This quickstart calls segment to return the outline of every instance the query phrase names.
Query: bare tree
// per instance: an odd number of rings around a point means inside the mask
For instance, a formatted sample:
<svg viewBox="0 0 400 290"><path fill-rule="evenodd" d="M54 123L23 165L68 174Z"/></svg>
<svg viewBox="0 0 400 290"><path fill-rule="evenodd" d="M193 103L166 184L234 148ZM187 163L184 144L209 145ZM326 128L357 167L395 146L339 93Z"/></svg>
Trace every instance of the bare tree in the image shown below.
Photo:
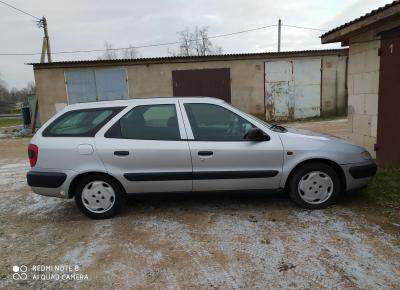
<svg viewBox="0 0 400 290"><path fill-rule="evenodd" d="M192 41L193 36L191 32L190 32L188 28L185 28L187 29L178 32L177 34L179 35L181 43L179 46L179 51L178 55L184 56L188 56L192 54L193 48L193 39Z"/></svg>
<svg viewBox="0 0 400 290"><path fill-rule="evenodd" d="M222 49L219 45L215 45L209 40L208 33L208 27L198 28L196 25L194 32L194 40L195 50L198 56L201 56L210 55L222 53Z"/></svg>
<svg viewBox="0 0 400 290"><path fill-rule="evenodd" d="M105 41L104 44L105 50L102 56L101 56L97 59L106 60L117 59L118 57L116 50L113 48L112 44L107 41Z"/></svg>
<svg viewBox="0 0 400 290"><path fill-rule="evenodd" d="M134 47L130 44L129 43L129 47L123 50L122 55L123 58L130 59L134 59L140 57L140 54L135 47Z"/></svg>
<svg viewBox="0 0 400 290"><path fill-rule="evenodd" d="M179 56L181 54L177 52L173 49L167 48L167 51L168 55L172 56L173 57Z"/></svg>
<svg viewBox="0 0 400 290"><path fill-rule="evenodd" d="M34 81L30 81L32 82L28 82L27 87L26 85L27 94L35 94L36 92L36 86Z"/></svg>
<svg viewBox="0 0 400 290"><path fill-rule="evenodd" d="M187 28L184 30L178 32L179 37L181 42L179 48L179 53L169 51L169 53L173 55L188 56L198 56L213 55L222 53L222 47L214 44L210 41L208 34L208 27L199 28L197 26L191 31Z"/></svg>
<svg viewBox="0 0 400 290"><path fill-rule="evenodd" d="M97 58L100 60L122 59L124 58L128 59L132 59L140 57L140 54L135 47L130 44L128 48L122 49L121 53L119 54L117 49L115 49L111 43L107 41L105 41L104 45L105 49L104 54Z"/></svg>

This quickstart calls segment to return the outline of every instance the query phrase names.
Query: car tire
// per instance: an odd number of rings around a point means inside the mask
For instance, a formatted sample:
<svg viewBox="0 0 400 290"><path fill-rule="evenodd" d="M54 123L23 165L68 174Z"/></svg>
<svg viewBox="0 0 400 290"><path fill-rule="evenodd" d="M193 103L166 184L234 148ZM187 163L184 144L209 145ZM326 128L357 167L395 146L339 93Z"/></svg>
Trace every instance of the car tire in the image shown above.
<svg viewBox="0 0 400 290"><path fill-rule="evenodd" d="M306 209L320 209L325 208L334 203L341 190L341 184L338 175L332 167L324 163L318 162L314 162L310 163L307 163L295 170L295 171L288 181L288 190L290 198L299 206Z"/></svg>
<svg viewBox="0 0 400 290"><path fill-rule="evenodd" d="M77 184L75 194L75 202L82 213L91 218L96 219L105 219L110 218L119 213L125 202L125 194L119 183L112 178L108 176L100 174L94 174L82 178Z"/></svg>

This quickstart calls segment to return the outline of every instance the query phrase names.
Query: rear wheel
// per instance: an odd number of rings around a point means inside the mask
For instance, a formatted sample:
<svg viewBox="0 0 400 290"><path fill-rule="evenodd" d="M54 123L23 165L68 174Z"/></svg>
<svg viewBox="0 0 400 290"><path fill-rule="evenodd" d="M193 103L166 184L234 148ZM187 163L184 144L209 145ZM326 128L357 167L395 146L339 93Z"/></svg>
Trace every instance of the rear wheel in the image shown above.
<svg viewBox="0 0 400 290"><path fill-rule="evenodd" d="M120 210L124 202L124 194L119 184L113 178L103 175L98 174L85 177L78 182L76 189L75 200L77 205L84 214L92 218L101 219L109 218L117 214Z"/></svg>
<svg viewBox="0 0 400 290"><path fill-rule="evenodd" d="M324 208L334 203L340 191L340 181L338 176L334 169L328 165L320 162L312 162L304 165L297 169L291 177L288 184L288 189L290 197L295 203L304 208L311 209L315 209Z"/></svg>

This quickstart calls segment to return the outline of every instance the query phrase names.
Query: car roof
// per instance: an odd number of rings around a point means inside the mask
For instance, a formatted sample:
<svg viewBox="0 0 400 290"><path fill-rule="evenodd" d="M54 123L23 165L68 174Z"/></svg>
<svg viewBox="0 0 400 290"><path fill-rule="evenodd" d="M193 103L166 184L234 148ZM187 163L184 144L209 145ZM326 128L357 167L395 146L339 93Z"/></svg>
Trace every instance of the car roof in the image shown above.
<svg viewBox="0 0 400 290"><path fill-rule="evenodd" d="M147 104L152 104L163 103L167 101L175 100L189 100L193 102L200 102L219 103L223 103L224 101L220 99L212 97L153 97L149 98L137 98L125 100L103 101L80 103L68 105L65 109L70 110L90 108L108 107L129 106L136 104L134 103Z"/></svg>

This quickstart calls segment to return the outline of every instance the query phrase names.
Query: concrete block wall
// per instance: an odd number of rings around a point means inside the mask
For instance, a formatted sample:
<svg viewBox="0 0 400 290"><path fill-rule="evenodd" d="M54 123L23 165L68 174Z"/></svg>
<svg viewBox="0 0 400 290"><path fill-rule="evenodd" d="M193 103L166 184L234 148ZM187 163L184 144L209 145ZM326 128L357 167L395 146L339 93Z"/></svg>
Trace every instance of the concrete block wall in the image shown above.
<svg viewBox="0 0 400 290"><path fill-rule="evenodd" d="M64 69L58 68L56 69L49 69L39 70L35 71L36 94L38 98L39 107L38 107L42 125L56 113L57 104L65 104L68 102L64 77Z"/></svg>
<svg viewBox="0 0 400 290"><path fill-rule="evenodd" d="M359 145L364 147L375 157L374 145L376 142L377 131L378 105L379 79L379 69L380 59L378 55L378 50L380 47L380 39L358 38L354 43L350 43L348 69L348 115L352 141Z"/></svg>
<svg viewBox="0 0 400 290"><path fill-rule="evenodd" d="M250 59L192 62L185 62L146 64L118 65L94 65L70 67L58 67L34 70L39 104L39 110L42 121L46 121L55 114L57 109L68 103L67 90L64 75L66 71L93 69L120 68L126 69L127 73L129 98L136 98L173 95L172 80L172 71L179 70L213 68L230 68L231 84L231 102L233 106L250 113L260 115L265 113L265 91L264 85L265 79L264 66L265 62L273 60L272 58L261 58L257 59ZM321 58L324 64L322 75L321 104L322 112L332 109L334 111L345 103L345 62L348 55L307 56L280 58L278 60L307 59Z"/></svg>

